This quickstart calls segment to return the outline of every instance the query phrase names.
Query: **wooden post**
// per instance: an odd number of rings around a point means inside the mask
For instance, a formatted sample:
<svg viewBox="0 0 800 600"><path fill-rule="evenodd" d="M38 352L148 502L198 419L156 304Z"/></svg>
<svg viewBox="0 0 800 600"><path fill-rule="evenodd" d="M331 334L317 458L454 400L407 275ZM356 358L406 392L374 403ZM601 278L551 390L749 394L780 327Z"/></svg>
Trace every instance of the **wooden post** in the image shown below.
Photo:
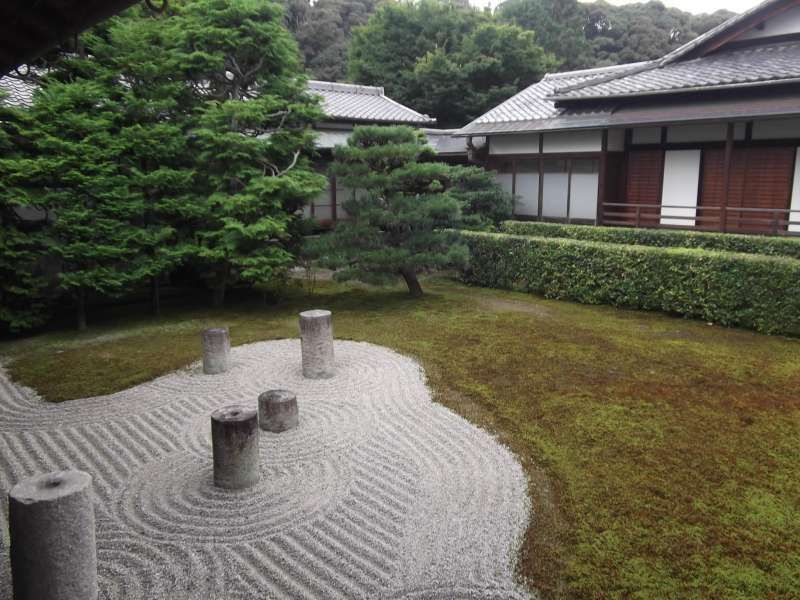
<svg viewBox="0 0 800 600"><path fill-rule="evenodd" d="M735 123L729 121L727 128L724 155L724 165L723 170L724 190L722 202L720 221L720 228L722 232L727 232L727 209L729 202L731 172L731 164Z"/></svg>
<svg viewBox="0 0 800 600"><path fill-rule="evenodd" d="M337 221L337 197L336 188L337 184L335 175L332 175L329 179L330 190L331 206L331 219L333 222Z"/></svg>
<svg viewBox="0 0 800 600"><path fill-rule="evenodd" d="M595 225L602 225L607 181L607 176L606 172L607 168L608 136L608 128L602 131L601 149L601 153L598 166L598 187L597 204L595 220Z"/></svg>

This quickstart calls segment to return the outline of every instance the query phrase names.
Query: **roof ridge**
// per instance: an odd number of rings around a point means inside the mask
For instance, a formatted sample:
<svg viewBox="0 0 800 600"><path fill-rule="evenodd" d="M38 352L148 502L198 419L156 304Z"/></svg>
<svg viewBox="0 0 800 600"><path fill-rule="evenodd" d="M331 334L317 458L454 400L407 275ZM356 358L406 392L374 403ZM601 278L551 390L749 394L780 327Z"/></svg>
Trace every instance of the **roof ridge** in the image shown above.
<svg viewBox="0 0 800 600"><path fill-rule="evenodd" d="M652 69L658 66L657 61L642 61L635 63L628 63L621 65L617 65L615 70L611 70L607 71L606 75L567 85L562 88L554 87L552 93L548 96L553 96L578 90L586 87L590 87L641 72Z"/></svg>
<svg viewBox="0 0 800 600"><path fill-rule="evenodd" d="M747 19L770 6L784 2L786 0L765 0L743 12L733 16L702 34L673 50L659 59L657 59L662 66L669 64L677 60L689 52L721 33Z"/></svg>
<svg viewBox="0 0 800 600"><path fill-rule="evenodd" d="M383 86L372 86L339 82L335 82L318 80L308 80L308 89L318 91L327 91L366 95L385 95Z"/></svg>

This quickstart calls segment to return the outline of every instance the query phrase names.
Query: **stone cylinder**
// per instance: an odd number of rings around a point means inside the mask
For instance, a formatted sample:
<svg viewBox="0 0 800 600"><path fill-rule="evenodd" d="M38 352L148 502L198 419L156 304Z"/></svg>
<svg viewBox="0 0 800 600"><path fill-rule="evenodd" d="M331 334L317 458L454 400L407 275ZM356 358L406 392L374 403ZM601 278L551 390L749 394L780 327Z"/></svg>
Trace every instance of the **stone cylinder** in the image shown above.
<svg viewBox="0 0 800 600"><path fill-rule="evenodd" d="M203 372L206 374L216 374L225 372L229 369L230 363L230 342L229 331L226 326L225 328L213 328L204 330L201 335L203 351Z"/></svg>
<svg viewBox="0 0 800 600"><path fill-rule="evenodd" d="M255 485L259 480L259 436L257 411L253 408L241 405L232 405L214 411L211 416L211 426L214 472L214 482L216 486L228 489L240 489Z"/></svg>
<svg viewBox="0 0 800 600"><path fill-rule="evenodd" d="M278 433L297 427L299 420L297 398L293 392L286 390L271 390L261 394L258 399L259 411L259 425L262 430Z"/></svg>
<svg viewBox="0 0 800 600"><path fill-rule="evenodd" d="M90 475L82 471L66 470L38 475L22 481L12 488L9 494L9 515L10 553L14 600L96 600L98 593L95 518L91 492L92 480Z"/></svg>
<svg viewBox="0 0 800 600"><path fill-rule="evenodd" d="M302 368L304 377L314 379L321 379L333 377L335 373L332 318L331 312L327 310L311 310L300 313L300 325L302 360Z"/></svg>

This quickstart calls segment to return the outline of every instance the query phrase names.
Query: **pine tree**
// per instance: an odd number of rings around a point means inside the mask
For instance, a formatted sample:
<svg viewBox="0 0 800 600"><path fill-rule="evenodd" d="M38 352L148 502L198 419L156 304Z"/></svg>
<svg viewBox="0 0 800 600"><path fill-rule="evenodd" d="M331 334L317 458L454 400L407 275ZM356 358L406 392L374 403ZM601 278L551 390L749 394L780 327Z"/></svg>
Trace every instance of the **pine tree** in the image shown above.
<svg viewBox="0 0 800 600"><path fill-rule="evenodd" d="M433 156L433 150L425 143L423 135L408 127L356 127L346 146L336 148L333 171L344 184L359 192L343 206L352 219L338 223L333 233L324 240L325 246L323 264L336 268L336 280L358 279L370 283L389 283L402 276L412 296L419 297L423 292L417 276L421 272L465 265L468 256L466 248L452 228L460 225L461 215L459 200L448 192L453 186L452 167L443 163L422 161Z"/></svg>

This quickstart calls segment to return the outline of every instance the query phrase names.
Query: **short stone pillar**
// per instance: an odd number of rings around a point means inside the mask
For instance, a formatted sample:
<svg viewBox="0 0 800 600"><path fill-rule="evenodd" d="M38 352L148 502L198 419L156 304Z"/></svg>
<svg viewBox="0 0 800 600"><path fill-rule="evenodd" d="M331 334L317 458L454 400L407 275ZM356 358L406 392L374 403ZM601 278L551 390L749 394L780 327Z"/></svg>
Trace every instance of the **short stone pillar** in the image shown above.
<svg viewBox="0 0 800 600"><path fill-rule="evenodd" d="M232 405L214 411L211 416L211 426L214 472L214 482L216 486L228 489L246 488L259 482L259 436L257 411L253 408L241 405Z"/></svg>
<svg viewBox="0 0 800 600"><path fill-rule="evenodd" d="M271 390L261 394L258 399L259 411L259 425L262 430L278 433L297 427L299 421L297 399L296 394L287 390Z"/></svg>
<svg viewBox="0 0 800 600"><path fill-rule="evenodd" d="M335 373L333 342L333 333L331 312L327 310L311 310L300 313L300 325L302 360L302 369L304 377L314 379L321 379L333 377Z"/></svg>
<svg viewBox="0 0 800 600"><path fill-rule="evenodd" d="M203 351L203 372L206 374L216 374L225 372L229 369L230 359L230 340L228 327L222 328L213 328L204 330L201 335Z"/></svg>
<svg viewBox="0 0 800 600"><path fill-rule="evenodd" d="M98 593L95 518L91 492L92 480L90 475L82 471L66 470L38 475L22 481L13 487L9 494L10 555L13 586L14 600L96 600Z"/></svg>

